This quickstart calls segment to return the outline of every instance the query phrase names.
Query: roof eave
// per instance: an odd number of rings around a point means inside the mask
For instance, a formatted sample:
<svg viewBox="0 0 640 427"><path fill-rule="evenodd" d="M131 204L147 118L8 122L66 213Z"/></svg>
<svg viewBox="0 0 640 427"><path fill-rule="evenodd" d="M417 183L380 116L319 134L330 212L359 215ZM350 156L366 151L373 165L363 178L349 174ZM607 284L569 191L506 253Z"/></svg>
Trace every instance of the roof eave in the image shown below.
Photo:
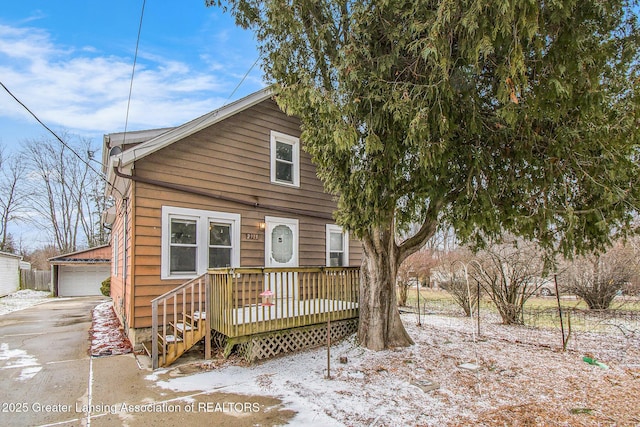
<svg viewBox="0 0 640 427"><path fill-rule="evenodd" d="M142 158L162 149L171 144L236 114L262 102L273 96L273 91L271 87L267 87L232 103L215 110L167 132L122 153L118 156L120 166L127 166Z"/></svg>
<svg viewBox="0 0 640 427"><path fill-rule="evenodd" d="M110 244L105 244L103 245L97 246L64 254L49 258L48 259L47 261L52 262L54 262L59 259L69 258L71 256L82 253L87 252L94 250L103 249L110 246Z"/></svg>

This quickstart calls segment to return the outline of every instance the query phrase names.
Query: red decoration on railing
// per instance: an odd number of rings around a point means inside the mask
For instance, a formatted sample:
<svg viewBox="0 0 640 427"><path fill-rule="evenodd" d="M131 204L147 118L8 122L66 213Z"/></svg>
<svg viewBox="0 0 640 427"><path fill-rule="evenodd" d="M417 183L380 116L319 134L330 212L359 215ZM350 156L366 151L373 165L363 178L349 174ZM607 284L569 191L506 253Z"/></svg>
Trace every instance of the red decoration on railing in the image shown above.
<svg viewBox="0 0 640 427"><path fill-rule="evenodd" d="M264 306L273 306L274 304L272 301L273 296L276 295L270 290L268 289L263 292L259 294L261 298L262 296L263 301L261 305Z"/></svg>

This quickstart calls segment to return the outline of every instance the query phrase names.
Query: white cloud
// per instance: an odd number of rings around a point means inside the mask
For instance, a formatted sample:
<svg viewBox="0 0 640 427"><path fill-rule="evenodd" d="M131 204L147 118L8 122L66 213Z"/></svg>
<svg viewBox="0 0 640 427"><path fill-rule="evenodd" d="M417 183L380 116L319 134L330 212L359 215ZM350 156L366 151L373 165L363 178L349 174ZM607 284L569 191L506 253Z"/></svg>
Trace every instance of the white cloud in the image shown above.
<svg viewBox="0 0 640 427"><path fill-rule="evenodd" d="M101 55L91 45L72 48L56 45L48 33L40 29L0 25L0 80L37 115L47 124L74 132L91 133L104 133L121 131L124 127L132 67L131 58ZM195 65L144 53L140 54L134 80L129 117L129 130L145 128L178 125L220 106L239 81L236 76L238 72L229 64L225 68L224 59L207 57L202 63ZM0 116L24 120L26 114L9 96L0 96ZM249 86L258 89L262 84L253 80Z"/></svg>

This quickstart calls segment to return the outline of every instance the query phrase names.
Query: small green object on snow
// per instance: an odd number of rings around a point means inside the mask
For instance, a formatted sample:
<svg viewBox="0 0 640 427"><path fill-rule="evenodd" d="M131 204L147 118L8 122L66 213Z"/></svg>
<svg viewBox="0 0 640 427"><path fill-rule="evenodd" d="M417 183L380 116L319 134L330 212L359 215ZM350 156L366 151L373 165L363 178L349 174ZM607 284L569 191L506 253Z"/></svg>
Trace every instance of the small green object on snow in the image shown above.
<svg viewBox="0 0 640 427"><path fill-rule="evenodd" d="M572 408L570 411L571 414L586 414L591 415L593 411L593 409L587 408Z"/></svg>
<svg viewBox="0 0 640 427"><path fill-rule="evenodd" d="M605 364L598 361L594 358L588 357L589 356L584 356L583 359L583 361L587 363L592 365L597 366L603 369L609 369L609 367Z"/></svg>

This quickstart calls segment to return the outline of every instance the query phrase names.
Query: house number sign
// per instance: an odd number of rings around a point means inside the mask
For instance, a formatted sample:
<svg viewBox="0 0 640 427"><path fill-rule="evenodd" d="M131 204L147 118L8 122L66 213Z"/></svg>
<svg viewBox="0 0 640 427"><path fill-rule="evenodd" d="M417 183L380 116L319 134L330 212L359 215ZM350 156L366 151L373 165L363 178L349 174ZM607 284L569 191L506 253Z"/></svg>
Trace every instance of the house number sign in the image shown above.
<svg viewBox="0 0 640 427"><path fill-rule="evenodd" d="M250 233L246 233L246 240L259 240L259 234Z"/></svg>

